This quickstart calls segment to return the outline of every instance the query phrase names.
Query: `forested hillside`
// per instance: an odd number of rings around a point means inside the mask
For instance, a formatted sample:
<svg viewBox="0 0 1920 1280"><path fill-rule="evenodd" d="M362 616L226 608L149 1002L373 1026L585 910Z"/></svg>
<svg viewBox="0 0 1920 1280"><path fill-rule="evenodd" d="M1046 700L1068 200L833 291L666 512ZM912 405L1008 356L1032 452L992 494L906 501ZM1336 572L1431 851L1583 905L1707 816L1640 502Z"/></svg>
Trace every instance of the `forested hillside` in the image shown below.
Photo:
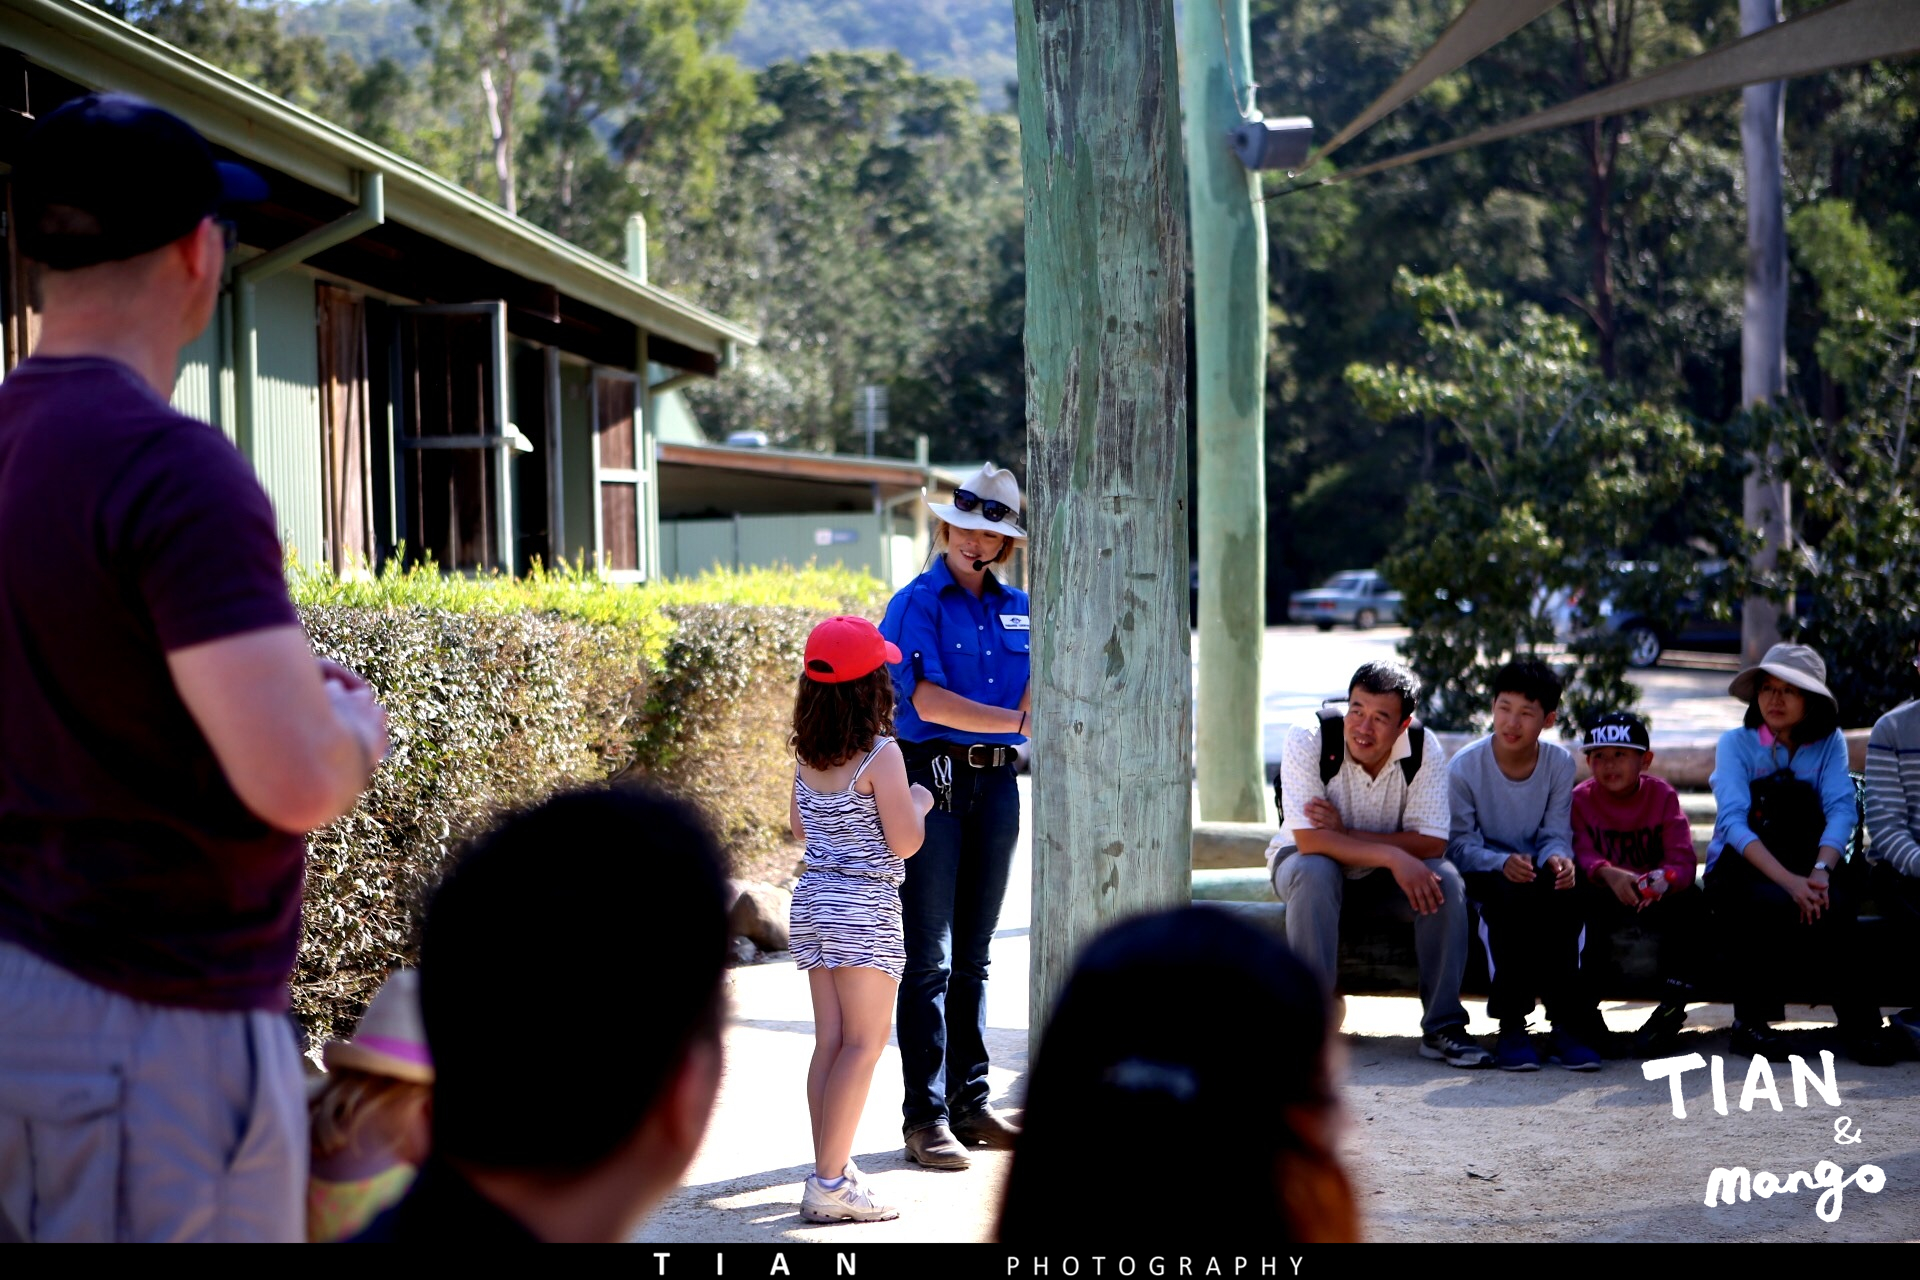
<svg viewBox="0 0 1920 1280"><path fill-rule="evenodd" d="M738 371L695 394L709 430L760 428L783 444L855 447L851 413L858 386L886 384L894 407L883 451L901 454L924 432L939 455L1024 463L1023 258L1017 128L998 91L1011 66L1012 0L329 0L291 10L235 0L115 0L111 7L153 31L406 154L593 251L614 258L629 214L648 216L655 278L762 331L767 341ZM1409 524L1414 495L1453 492L1446 478L1467 453L1453 418L1357 393L1443 367L1399 278L1448 273L1502 300L1484 315L1514 317L1523 304L1561 323L1585 384L1699 434L1710 466L1615 556L1683 545L1737 507L1738 397L1745 222L1738 94L1724 95L1508 141L1343 185L1313 187L1269 201L1272 320L1268 385L1269 601L1332 570L1370 565L1431 531ZM1859 359L1856 340L1890 350L1920 276L1920 81L1911 59L1795 80L1786 91L1787 200L1794 219L1790 389L1810 421L1854 423L1896 368ZM1348 167L1528 113L1725 42L1738 34L1732 0L1569 0L1408 104L1337 156ZM1459 9L1458 0L1252 0L1255 77L1267 113L1311 115L1322 139L1361 110L1428 46ZM1848 310L1828 265L1852 255L1881 311Z"/></svg>

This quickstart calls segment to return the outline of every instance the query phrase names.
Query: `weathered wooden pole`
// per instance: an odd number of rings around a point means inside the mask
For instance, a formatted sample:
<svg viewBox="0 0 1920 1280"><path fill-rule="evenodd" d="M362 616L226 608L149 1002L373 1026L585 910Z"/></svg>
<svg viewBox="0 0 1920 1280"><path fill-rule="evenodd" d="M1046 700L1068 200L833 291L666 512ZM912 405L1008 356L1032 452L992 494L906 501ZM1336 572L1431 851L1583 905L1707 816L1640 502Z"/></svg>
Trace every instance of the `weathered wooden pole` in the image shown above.
<svg viewBox="0 0 1920 1280"><path fill-rule="evenodd" d="M1782 152L1784 82L1774 81L1744 88L1741 130L1745 167L1748 222L1746 283L1742 338L1742 404L1777 402L1786 392L1787 249L1783 189ZM1774 475L1773 458L1757 456L1744 483L1743 512L1747 529L1761 533L1762 545L1753 563L1757 573L1771 571L1790 544L1790 489ZM1742 650L1745 663L1758 664L1766 649L1780 640L1780 607L1770 599L1748 597L1743 609ZM1740 0L1741 34L1750 35L1780 23L1780 0Z"/></svg>
<svg viewBox="0 0 1920 1280"><path fill-rule="evenodd" d="M1218 4L1188 2L1183 15L1183 88L1193 261L1195 430L1197 442L1198 618L1197 780L1200 816L1207 820L1253 822L1265 816L1260 672L1265 618L1265 473L1264 394L1267 352L1267 236L1258 180L1230 150L1227 135L1254 107L1246 0L1223 0Z"/></svg>
<svg viewBox="0 0 1920 1280"><path fill-rule="evenodd" d="M1034 778L1030 1025L1035 1044L1078 950L1096 933L1119 918L1188 900L1191 874L1191 676L1185 596L1188 570L1184 314L1186 237L1172 0L1016 0L1022 152L1026 202L1028 509L1033 559Z"/></svg>

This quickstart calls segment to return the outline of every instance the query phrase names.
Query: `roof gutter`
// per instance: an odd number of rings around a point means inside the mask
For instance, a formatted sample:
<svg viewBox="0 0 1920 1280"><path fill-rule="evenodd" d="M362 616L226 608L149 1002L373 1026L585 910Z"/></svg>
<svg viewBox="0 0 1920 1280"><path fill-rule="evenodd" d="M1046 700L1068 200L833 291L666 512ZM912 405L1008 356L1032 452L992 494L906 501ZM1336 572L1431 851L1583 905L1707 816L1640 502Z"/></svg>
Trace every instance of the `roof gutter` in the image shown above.
<svg viewBox="0 0 1920 1280"><path fill-rule="evenodd" d="M234 269L231 285L234 301L234 353L236 409L235 442L244 454L256 462L255 408L257 401L258 357L258 329L256 315L256 287L259 282L386 222L384 177L379 171L359 175L360 201L358 208L293 240L284 246L244 262Z"/></svg>

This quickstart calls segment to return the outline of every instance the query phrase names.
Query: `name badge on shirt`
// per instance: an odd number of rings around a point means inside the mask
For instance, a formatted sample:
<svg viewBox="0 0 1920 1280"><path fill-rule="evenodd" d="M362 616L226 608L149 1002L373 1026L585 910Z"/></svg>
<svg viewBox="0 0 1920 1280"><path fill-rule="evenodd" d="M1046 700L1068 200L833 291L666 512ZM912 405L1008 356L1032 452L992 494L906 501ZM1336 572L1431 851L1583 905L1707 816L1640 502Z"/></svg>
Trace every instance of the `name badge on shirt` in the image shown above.
<svg viewBox="0 0 1920 1280"><path fill-rule="evenodd" d="M1000 622L1004 630L1025 632L1030 630L1028 614L1000 614Z"/></svg>

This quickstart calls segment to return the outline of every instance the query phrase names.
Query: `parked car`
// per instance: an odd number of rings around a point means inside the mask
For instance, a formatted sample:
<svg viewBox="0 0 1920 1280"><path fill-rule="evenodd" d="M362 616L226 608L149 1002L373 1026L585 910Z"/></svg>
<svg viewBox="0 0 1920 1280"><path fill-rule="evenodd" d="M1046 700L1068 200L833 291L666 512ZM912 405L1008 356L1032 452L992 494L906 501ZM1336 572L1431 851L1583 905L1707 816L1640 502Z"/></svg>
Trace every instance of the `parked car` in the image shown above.
<svg viewBox="0 0 1920 1280"><path fill-rule="evenodd" d="M1596 609L1606 630L1625 638L1629 666L1643 669L1655 666L1667 650L1738 653L1742 646L1743 603L1735 598L1726 617L1715 617L1706 601L1726 591L1721 579L1730 569L1724 561L1702 562L1694 586L1682 596L1672 616L1663 617L1620 605L1610 598L1600 601ZM1555 592L1543 598L1541 607L1552 616L1557 636L1564 642L1575 634L1572 616L1579 595ZM1811 593L1803 590L1796 599L1795 611L1804 616L1812 605ZM1616 566L1630 570L1653 569L1636 563Z"/></svg>
<svg viewBox="0 0 1920 1280"><path fill-rule="evenodd" d="M1323 631L1331 630L1336 624L1351 623L1357 630L1367 630L1379 623L1399 621L1402 593L1391 589L1377 571L1341 571L1318 588L1292 593L1289 598L1288 617L1293 623L1311 623Z"/></svg>

